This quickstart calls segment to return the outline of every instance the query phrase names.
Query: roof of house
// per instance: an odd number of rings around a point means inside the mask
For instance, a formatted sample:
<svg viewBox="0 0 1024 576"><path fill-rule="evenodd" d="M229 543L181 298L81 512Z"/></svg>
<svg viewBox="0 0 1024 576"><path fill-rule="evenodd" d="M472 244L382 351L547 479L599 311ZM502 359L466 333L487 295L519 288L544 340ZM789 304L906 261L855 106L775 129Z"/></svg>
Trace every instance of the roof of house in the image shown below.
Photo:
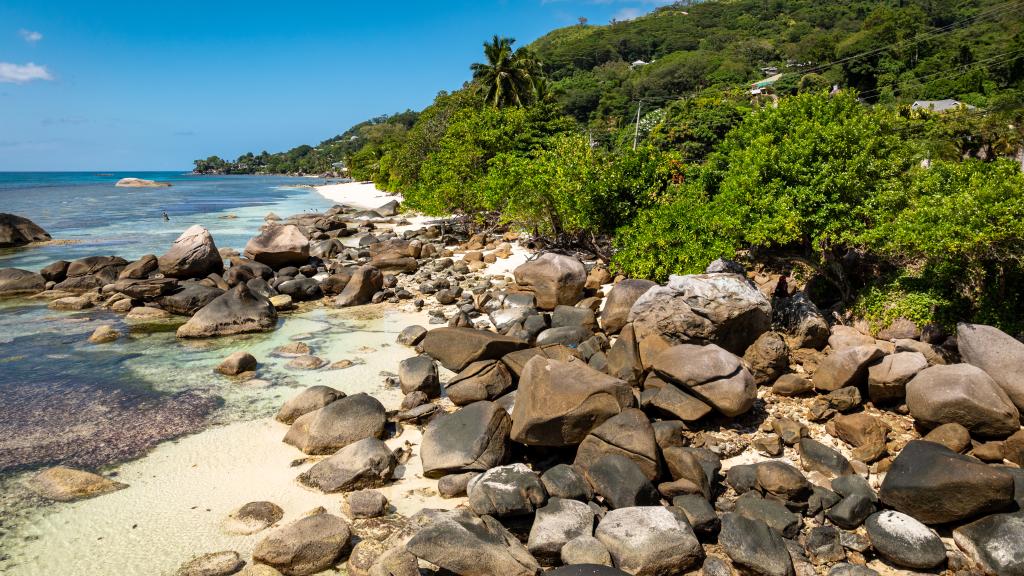
<svg viewBox="0 0 1024 576"><path fill-rule="evenodd" d="M916 110L929 110L935 112L944 112L964 106L968 109L975 109L976 107L966 104L954 99L944 99L942 100L922 100L916 101L911 105L911 109Z"/></svg>
<svg viewBox="0 0 1024 576"><path fill-rule="evenodd" d="M779 80L782 76L782 74L776 74L756 82L755 82L750 85L754 88L764 88L770 86Z"/></svg>

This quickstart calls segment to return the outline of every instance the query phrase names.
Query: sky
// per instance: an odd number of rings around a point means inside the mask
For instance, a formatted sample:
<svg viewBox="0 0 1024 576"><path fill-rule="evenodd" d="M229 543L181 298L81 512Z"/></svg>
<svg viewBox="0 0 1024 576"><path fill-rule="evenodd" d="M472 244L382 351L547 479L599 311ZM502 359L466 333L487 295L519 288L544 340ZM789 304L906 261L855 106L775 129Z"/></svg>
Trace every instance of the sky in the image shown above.
<svg viewBox="0 0 1024 576"><path fill-rule="evenodd" d="M458 89L470 76L469 64L482 58L482 42L495 34L514 37L521 46L555 28L574 24L584 16L594 25L633 18L667 2L663 0L486 0L464 1L310 1L218 0L165 2L54 0L0 0L0 171L186 170L194 159L215 154L230 160L247 151L282 151L300 144L316 144L369 117L428 106L438 91Z"/></svg>

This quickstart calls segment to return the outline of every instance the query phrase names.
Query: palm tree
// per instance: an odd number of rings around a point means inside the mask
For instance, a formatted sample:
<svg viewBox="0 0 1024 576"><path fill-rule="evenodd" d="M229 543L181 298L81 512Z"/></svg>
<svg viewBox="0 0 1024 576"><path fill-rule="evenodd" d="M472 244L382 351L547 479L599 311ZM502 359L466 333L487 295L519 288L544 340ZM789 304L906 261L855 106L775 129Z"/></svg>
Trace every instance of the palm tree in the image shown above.
<svg viewBox="0 0 1024 576"><path fill-rule="evenodd" d="M512 49L515 39L495 35L492 40L483 44L486 63L473 63L471 68L478 90L486 91L486 101L495 107L522 106L530 102L534 95L535 82L541 77L540 65L528 50L521 48L517 50Z"/></svg>

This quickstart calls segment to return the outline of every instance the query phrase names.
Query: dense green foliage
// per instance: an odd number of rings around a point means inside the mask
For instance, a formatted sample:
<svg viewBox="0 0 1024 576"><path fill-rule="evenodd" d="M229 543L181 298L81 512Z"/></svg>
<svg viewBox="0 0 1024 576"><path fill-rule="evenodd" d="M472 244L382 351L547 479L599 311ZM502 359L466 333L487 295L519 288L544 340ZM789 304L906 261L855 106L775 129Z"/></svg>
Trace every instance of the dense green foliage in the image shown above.
<svg viewBox="0 0 1024 576"><path fill-rule="evenodd" d="M316 147L302 146L281 154L246 155L231 163L214 157L195 162L198 170L229 172L325 172L342 161L354 177L404 195L406 207L437 215L457 213L490 217L553 242L593 248L625 274L662 280L670 274L702 271L712 258L741 256L810 279L809 291L822 305L844 304L881 327L900 315L920 323L968 318L1024 329L1024 175L1020 175L1024 146L1024 3L1019 0L902 0L898 2L783 0L711 0L665 6L632 21L566 27L514 51L513 40L496 36L484 44L484 61L472 65L473 80L455 92L442 92L426 110L370 120ZM909 106L915 100L949 98L966 103L949 111ZM612 237L612 251L596 239Z"/></svg>

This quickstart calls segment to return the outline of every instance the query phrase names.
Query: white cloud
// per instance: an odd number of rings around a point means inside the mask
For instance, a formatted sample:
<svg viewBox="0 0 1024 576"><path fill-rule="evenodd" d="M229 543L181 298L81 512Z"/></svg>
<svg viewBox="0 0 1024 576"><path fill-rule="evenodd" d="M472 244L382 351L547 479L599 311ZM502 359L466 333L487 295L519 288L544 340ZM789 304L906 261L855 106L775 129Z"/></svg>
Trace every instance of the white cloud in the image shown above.
<svg viewBox="0 0 1024 576"><path fill-rule="evenodd" d="M43 34L37 31L32 31L25 29L19 30L19 35L27 42L31 44L38 42L43 39Z"/></svg>
<svg viewBox="0 0 1024 576"><path fill-rule="evenodd" d="M622 8L611 18L616 21L625 21L632 20L646 13L636 8Z"/></svg>
<svg viewBox="0 0 1024 576"><path fill-rule="evenodd" d="M0 83L8 83L21 84L37 80L53 80L53 77L45 66L40 66L31 62L21 65L5 62L0 62Z"/></svg>

